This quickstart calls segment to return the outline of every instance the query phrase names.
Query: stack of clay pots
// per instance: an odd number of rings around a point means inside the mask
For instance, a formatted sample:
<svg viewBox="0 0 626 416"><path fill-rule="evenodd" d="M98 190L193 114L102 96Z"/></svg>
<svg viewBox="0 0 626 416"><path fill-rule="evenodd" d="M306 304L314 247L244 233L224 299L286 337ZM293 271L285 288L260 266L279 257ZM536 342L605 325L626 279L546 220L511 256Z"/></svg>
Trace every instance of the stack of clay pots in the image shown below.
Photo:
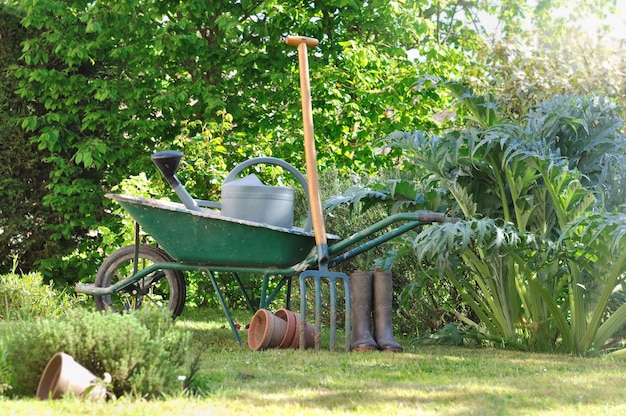
<svg viewBox="0 0 626 416"><path fill-rule="evenodd" d="M300 348L300 315L293 312L287 309L281 308L273 314L265 309L259 309L254 315L250 324L248 334L248 343L250 348L254 350L261 350L273 348ZM312 324L306 323L305 338L306 348L314 347L314 334L315 330Z"/></svg>

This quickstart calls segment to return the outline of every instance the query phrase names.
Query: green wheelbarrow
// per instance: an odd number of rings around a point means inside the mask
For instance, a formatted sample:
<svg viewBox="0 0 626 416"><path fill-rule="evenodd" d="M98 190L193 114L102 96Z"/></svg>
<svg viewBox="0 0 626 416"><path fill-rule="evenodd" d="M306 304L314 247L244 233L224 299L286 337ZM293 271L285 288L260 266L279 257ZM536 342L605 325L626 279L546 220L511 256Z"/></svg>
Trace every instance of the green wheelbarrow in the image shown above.
<svg viewBox="0 0 626 416"><path fill-rule="evenodd" d="M234 277L251 311L268 306L287 284L289 300L290 279L307 270L316 270L318 262L314 233L300 228L287 229L223 216L213 209L192 210L180 203L116 194L106 195L120 204L136 221L135 243L121 248L107 257L99 269L94 284L78 284L75 288L76 292L93 295L98 310L112 309L119 312L139 308L144 301L168 308L175 317L182 312L186 298L186 281L182 272L194 270L205 272L213 285L237 342L243 344L214 274L218 272L228 272ZM329 267L334 267L400 235L423 225L454 220L440 213L426 212L412 212L392 215L344 239L329 234ZM239 277L240 272L262 276L260 303L254 306ZM139 226L158 243L159 247L143 244L139 240ZM399 225L391 231L379 233L395 224ZM277 282L270 291L270 280L277 278ZM349 310L345 318L349 323ZM334 338L330 347L334 349ZM331 308L335 302L331 298Z"/></svg>

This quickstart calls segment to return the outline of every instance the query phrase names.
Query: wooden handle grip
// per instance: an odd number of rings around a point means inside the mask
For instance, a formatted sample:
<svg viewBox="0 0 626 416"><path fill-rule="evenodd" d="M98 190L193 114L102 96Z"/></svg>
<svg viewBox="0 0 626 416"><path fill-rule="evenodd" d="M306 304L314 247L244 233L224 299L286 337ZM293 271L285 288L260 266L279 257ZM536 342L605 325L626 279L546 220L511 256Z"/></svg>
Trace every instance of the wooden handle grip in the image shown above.
<svg viewBox="0 0 626 416"><path fill-rule="evenodd" d="M317 39L309 37L303 36L287 36L285 40L287 44L294 46L298 46L299 44L304 43L309 47L314 47L316 46L320 43Z"/></svg>
<svg viewBox="0 0 626 416"><path fill-rule="evenodd" d="M316 46L319 42L315 39L307 37L297 36L289 36L285 39L287 44L298 47L299 65L302 106L302 111L306 169L308 183L309 201L312 221L315 239L318 247L327 246L327 239L322 210L321 197L320 197L314 134L311 97L307 51L307 46Z"/></svg>

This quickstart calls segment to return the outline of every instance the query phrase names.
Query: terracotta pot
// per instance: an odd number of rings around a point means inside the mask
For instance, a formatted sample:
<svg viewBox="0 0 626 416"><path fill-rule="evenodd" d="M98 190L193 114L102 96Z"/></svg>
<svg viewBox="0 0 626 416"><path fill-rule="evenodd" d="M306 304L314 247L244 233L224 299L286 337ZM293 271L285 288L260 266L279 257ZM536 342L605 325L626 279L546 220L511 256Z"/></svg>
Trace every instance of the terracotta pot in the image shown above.
<svg viewBox="0 0 626 416"><path fill-rule="evenodd" d="M292 321L294 325L294 331L291 337L291 342L287 345L287 335L281 344L281 348L299 348L300 342L300 314L296 313L287 309L281 308L275 312L275 315L286 321L288 325L288 333ZM306 327L305 336L306 348L310 348L314 347L314 342L315 326L307 322Z"/></svg>
<svg viewBox="0 0 626 416"><path fill-rule="evenodd" d="M74 394L76 396L82 396L89 386L95 386L84 396L92 400L103 399L106 395L106 388L96 385L97 377L81 365L75 361L73 357L60 351L53 356L46 366L42 375L37 389L36 396L42 400L53 399L59 399L68 393Z"/></svg>
<svg viewBox="0 0 626 416"><path fill-rule="evenodd" d="M315 326L308 322L306 322L305 335L305 348L313 348L315 345ZM300 329L301 323L300 314L296 314L297 326L296 334L294 338L295 345L294 348L298 348L300 345Z"/></svg>
<svg viewBox="0 0 626 416"><path fill-rule="evenodd" d="M296 348L299 343L297 339L295 347L292 345L296 336L298 327L297 324L297 315L290 310L283 308L277 310L274 314L277 317L285 321L287 325L286 331L284 337L279 345L279 348L291 348Z"/></svg>
<svg viewBox="0 0 626 416"><path fill-rule="evenodd" d="M265 309L259 309L254 315L250 324L248 335L248 343L251 349L258 350L278 347L285 337L287 329L287 322L271 313Z"/></svg>

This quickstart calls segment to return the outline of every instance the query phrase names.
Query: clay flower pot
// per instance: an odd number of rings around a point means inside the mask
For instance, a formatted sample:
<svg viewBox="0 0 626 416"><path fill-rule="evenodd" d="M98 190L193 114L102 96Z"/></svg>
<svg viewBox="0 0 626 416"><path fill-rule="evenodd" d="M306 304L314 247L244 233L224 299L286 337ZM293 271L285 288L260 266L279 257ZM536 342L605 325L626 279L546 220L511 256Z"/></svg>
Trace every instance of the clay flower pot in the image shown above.
<svg viewBox="0 0 626 416"><path fill-rule="evenodd" d="M94 401L106 397L106 388L96 385L97 377L81 365L75 361L73 357L60 351L53 356L46 366L42 375L37 389L36 396L40 399L44 400L51 399L59 399L66 394L70 393L76 396L82 396L89 387L94 386L84 396Z"/></svg>
<svg viewBox="0 0 626 416"><path fill-rule="evenodd" d="M299 348L300 342L300 314L295 313L287 309L281 308L275 312L275 315L286 321L288 325L288 333L281 344L280 348ZM306 326L305 335L306 348L310 348L314 347L314 339L315 327L311 324L307 322ZM290 343L287 344L288 341L287 336L289 333L292 323L294 324L293 334L290 339Z"/></svg>
<svg viewBox="0 0 626 416"><path fill-rule="evenodd" d="M284 320L274 315L266 309L259 309L254 315L250 324L248 335L248 343L251 349L258 350L279 347L284 338L287 331L287 322Z"/></svg>
<svg viewBox="0 0 626 416"><path fill-rule="evenodd" d="M305 335L305 348L313 348L315 345L315 326L308 322L306 322ZM300 329L301 323L300 314L296 314L297 324L296 336L294 337L297 342L295 348L298 348L300 345Z"/></svg>
<svg viewBox="0 0 626 416"><path fill-rule="evenodd" d="M298 328L297 323L297 319L296 314L289 310L284 308L282 308L277 310L274 314L277 317L285 321L287 325L286 331L284 337L279 345L279 348L297 348L299 343L297 340L295 341ZM295 346L292 344L295 342Z"/></svg>

